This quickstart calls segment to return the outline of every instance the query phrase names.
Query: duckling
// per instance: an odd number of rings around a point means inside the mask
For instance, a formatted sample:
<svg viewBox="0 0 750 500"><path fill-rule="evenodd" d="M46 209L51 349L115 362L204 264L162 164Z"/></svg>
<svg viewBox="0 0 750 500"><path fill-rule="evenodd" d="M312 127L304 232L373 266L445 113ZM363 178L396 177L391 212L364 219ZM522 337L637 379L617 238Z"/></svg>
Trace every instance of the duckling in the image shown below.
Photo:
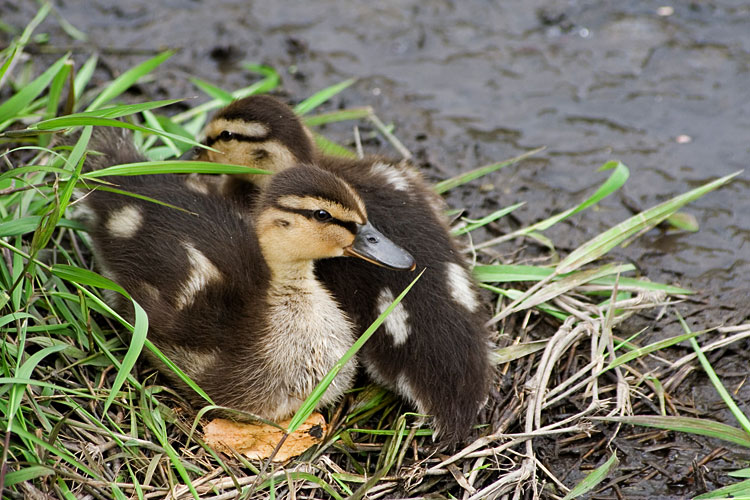
<svg viewBox="0 0 750 500"><path fill-rule="evenodd" d="M217 404L278 421L291 416L356 339L353 322L313 272L315 260L351 256L395 270L414 269L414 259L370 224L366 205L354 188L334 174L313 166L292 166L268 182L253 207L241 206L228 198L190 190L186 176L170 175L107 178L123 189L175 205L190 212L185 212L143 200L94 189L81 200L92 215L88 223L96 258L104 274L121 284L148 313L151 341L194 380ZM119 129L97 129L89 147L103 154L88 162L87 169L144 159ZM320 407L336 401L352 384L357 365L352 361L342 369L320 401ZM186 390L189 399L200 405L201 400ZM129 301L120 300L119 310L127 310Z"/></svg>
<svg viewBox="0 0 750 500"><path fill-rule="evenodd" d="M328 156L315 149L311 134L287 105L270 96L253 96L234 102L217 113L204 129L206 144L219 151L199 150L196 159L258 167L280 173L298 163L313 164L346 180L361 196L367 206L370 219L381 227L394 241L413 255L419 268L427 268L422 278L387 319L381 332L370 339L361 352L360 361L373 380L391 389L416 406L418 411L432 416L436 435L449 444L465 437L488 395L491 375L489 334L484 325L490 313L480 302L476 285L444 218L444 202L425 182L419 172L407 162L392 162L377 156L354 160ZM355 261L338 259L317 261L315 273L354 321L358 332L364 331L408 283L412 277ZM267 176L225 176L207 181L213 191L248 204L265 183L273 181Z"/></svg>

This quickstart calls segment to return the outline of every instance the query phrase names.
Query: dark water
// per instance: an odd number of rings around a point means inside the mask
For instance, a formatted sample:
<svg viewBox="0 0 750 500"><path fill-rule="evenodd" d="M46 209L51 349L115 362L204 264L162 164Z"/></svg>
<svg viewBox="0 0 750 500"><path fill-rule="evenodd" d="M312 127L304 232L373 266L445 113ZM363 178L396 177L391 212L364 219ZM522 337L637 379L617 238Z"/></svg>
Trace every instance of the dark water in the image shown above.
<svg viewBox="0 0 750 500"><path fill-rule="evenodd" d="M179 48L179 52L157 71L158 81L143 85L150 98L197 96L186 76L195 75L231 90L248 84L254 77L237 66L240 61L264 62L280 70L289 98L300 99L348 77L360 80L334 101L337 106L372 105L383 120L395 123L397 135L436 179L545 145L548 149L534 158L450 195L453 206L466 207L473 218L521 200L529 203L516 214L523 225L571 207L591 193L607 176L594 170L607 160L620 159L632 169L625 190L548 233L564 252L632 214L628 207L646 208L707 181L750 166L750 3L737 0L714 0L673 4L638 1L625 2L513 0L420 1L416 0L365 2L325 0L315 2L261 1L133 0L86 2L55 1L65 19L89 35L88 43L72 42L51 19L38 30L50 33L52 46L73 46L79 62L94 50L103 50L101 59L115 74L166 48ZM734 182L685 208L702 225L699 233L652 231L616 255L634 262L646 276L700 290L708 305L692 319L695 328L746 321L750 314L750 170ZM36 11L36 2L0 1L3 22L23 26ZM334 137L351 137L351 130L334 127Z"/></svg>

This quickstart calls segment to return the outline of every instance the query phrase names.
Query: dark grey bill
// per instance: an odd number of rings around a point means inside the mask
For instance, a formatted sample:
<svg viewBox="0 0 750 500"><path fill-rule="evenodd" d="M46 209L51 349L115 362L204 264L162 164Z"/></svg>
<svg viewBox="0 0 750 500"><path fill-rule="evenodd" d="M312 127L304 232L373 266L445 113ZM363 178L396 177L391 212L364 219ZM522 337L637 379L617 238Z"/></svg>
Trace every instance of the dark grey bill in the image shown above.
<svg viewBox="0 0 750 500"><path fill-rule="evenodd" d="M368 222L366 224L357 226L357 231L355 239L351 246L345 249L345 253L351 256L358 257L372 263L394 270L414 270L416 266L414 259L411 254L387 238Z"/></svg>
<svg viewBox="0 0 750 500"><path fill-rule="evenodd" d="M200 147L196 146L189 149L178 158L179 161L191 161L196 159L203 148L198 148Z"/></svg>

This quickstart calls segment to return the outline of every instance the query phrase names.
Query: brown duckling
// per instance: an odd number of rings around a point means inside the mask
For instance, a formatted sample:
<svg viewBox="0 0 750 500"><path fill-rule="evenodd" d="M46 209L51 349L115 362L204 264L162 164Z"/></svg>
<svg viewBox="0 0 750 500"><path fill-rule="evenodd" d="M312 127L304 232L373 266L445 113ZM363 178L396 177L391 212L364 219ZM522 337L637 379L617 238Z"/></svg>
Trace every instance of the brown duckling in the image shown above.
<svg viewBox="0 0 750 500"><path fill-rule="evenodd" d="M267 419L281 420L293 414L322 378L356 340L353 322L314 273L314 262L319 259L352 256L395 269L413 269L413 257L376 230L369 221L366 204L349 184L330 172L311 166L292 166L266 184L248 218L248 209L225 197L188 189L190 178L179 175L164 175L107 178L121 188L187 209L189 213L131 197L93 189L82 201L91 214L89 225L96 258L103 273L123 286L149 314L149 339L196 382L217 404L256 414ZM91 157L87 169L143 160L128 137L116 129L96 129L89 147L103 155ZM352 361L342 369L320 402L321 407L335 401L350 387L357 367ZM184 391L195 403L206 404L190 391ZM129 303L121 299L120 310L127 310Z"/></svg>
<svg viewBox="0 0 750 500"><path fill-rule="evenodd" d="M360 361L372 379L390 388L415 405L419 412L435 416L433 424L439 437L448 443L466 436L488 394L491 376L489 335L484 326L490 312L480 302L476 285L443 216L444 202L424 181L419 173L407 162L392 162L376 156L355 160L325 155L316 150L310 133L287 105L270 96L254 96L234 102L216 114L205 128L206 144L220 151L200 150L198 159L251 166L282 172L298 163L313 164L346 180L361 196L368 209L369 219L383 229L395 243L408 250L414 257L419 269L427 269L422 278L387 320L381 333L372 337L361 351ZM358 332L362 332L409 282L410 276L350 260L333 259L316 262L316 275L356 323ZM244 203L250 203L260 188L272 179L251 174L247 176L227 176L207 181L211 189Z"/></svg>

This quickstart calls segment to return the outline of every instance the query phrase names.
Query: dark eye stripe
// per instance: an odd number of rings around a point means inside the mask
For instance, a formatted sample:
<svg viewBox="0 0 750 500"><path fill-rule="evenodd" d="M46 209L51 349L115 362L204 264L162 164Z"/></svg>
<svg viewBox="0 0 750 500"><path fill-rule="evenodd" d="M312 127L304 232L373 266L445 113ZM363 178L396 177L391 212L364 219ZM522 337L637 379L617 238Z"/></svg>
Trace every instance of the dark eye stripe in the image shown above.
<svg viewBox="0 0 750 500"><path fill-rule="evenodd" d="M260 137L256 136L249 136L236 133L232 133L232 138L230 139L243 142L263 142L267 140L268 136L264 136ZM214 144L219 140L221 140L221 134L213 137L206 137L205 145L210 147Z"/></svg>
<svg viewBox="0 0 750 500"><path fill-rule="evenodd" d="M357 223L350 221L343 221L334 217L333 217L323 223L328 224L334 224L342 227L356 236L357 230ZM284 211L298 214L310 219L315 220L314 213L316 210L299 209L287 207L275 203L275 207Z"/></svg>

